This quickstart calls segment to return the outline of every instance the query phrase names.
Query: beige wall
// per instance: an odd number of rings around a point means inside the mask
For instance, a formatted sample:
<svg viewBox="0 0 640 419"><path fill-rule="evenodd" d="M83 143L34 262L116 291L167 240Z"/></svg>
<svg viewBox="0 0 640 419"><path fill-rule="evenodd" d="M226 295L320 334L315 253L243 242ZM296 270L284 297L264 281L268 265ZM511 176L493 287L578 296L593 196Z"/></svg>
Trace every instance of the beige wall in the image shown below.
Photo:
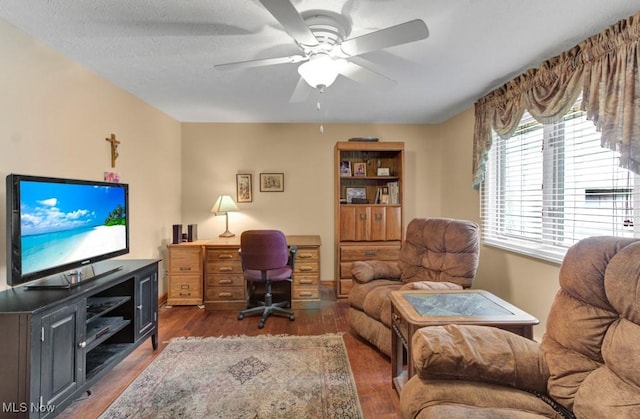
<svg viewBox="0 0 640 419"><path fill-rule="evenodd" d="M116 171L121 175L122 181L130 184L130 254L125 258L153 258L164 257L164 248L170 236L170 224L181 217L180 123L146 104L107 81L10 25L0 21L0 54L3 58L0 70L0 174L4 186L4 178L10 173L102 180L104 170L110 169L110 147L104 139L114 132L120 142ZM6 288L5 189L3 185L0 189L0 265L0 289ZM161 294L165 292L161 280Z"/></svg>
<svg viewBox="0 0 640 419"><path fill-rule="evenodd" d="M224 217L214 217L209 211L218 194L225 193L235 196L235 173L252 172L254 180L253 203L240 204L240 212L230 214L230 230L236 233L248 228L278 227L290 234L320 234L322 241L322 280L334 280L333 149L335 142L358 136L375 136L384 141L404 141L406 146L405 223L415 217L442 216L472 219L479 222L478 194L470 188L473 117L473 111L469 110L438 126L420 125L326 125L324 134L319 133L319 124L215 124L179 123L9 25L0 22L0 53L5 58L0 69L0 176L4 178L9 172L100 180L110 164L109 149L104 139L114 132L122 142L116 169L131 188L131 257L165 257L164 249L171 236L170 227L173 223L198 224L200 238L214 237L224 230ZM542 323L535 332L538 337L544 329L544 321L557 287L558 266L483 246L476 287L488 289L540 318ZM258 176L262 172L284 172L286 190L282 193L259 193ZM5 241L0 239L0 289L6 287ZM0 235L5 236L5 212L0 210ZM5 206L4 188L0 188L0 205Z"/></svg>
<svg viewBox="0 0 640 419"><path fill-rule="evenodd" d="M548 312L558 287L559 265L523 256L488 246L481 246L480 265L474 287L488 290L535 316L542 322L534 328L534 334L538 340L546 328L546 320ZM472 143L474 120L474 111L470 109L439 126L440 133L439 138L442 144L442 171L441 175L442 201L442 212L445 217L462 218L473 220L480 224L479 193L471 189Z"/></svg>
<svg viewBox="0 0 640 419"><path fill-rule="evenodd" d="M418 216L437 216L441 213L440 190L441 153L440 142L434 135L436 128L425 125L325 125L324 134L319 133L319 124L226 124L184 123L182 159L183 172L182 185L182 219L185 224L198 223L198 236L202 239L215 237L224 231L224 216L215 217L210 210L218 194L236 195L235 174L240 172L251 173L253 177L253 203L239 203L240 212L229 213L229 229L238 235L247 228L278 228L289 234L317 234L321 236L321 279L327 281L334 279L334 243L333 160L335 143L359 136L372 136L388 141L405 141L406 187L405 221ZM259 191L259 176L260 172L283 172L285 177L285 190L281 193Z"/></svg>

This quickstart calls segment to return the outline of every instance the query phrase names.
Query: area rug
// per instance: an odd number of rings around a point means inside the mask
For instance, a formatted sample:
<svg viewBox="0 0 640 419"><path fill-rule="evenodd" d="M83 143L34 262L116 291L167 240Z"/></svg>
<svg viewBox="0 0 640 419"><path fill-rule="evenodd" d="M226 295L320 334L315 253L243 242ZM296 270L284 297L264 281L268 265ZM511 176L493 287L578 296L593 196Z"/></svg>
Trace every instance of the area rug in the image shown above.
<svg viewBox="0 0 640 419"><path fill-rule="evenodd" d="M363 418L362 413L344 342L340 334L327 334L316 336L275 336L204 338L174 338L157 358L146 368L102 415L100 419L130 418Z"/></svg>

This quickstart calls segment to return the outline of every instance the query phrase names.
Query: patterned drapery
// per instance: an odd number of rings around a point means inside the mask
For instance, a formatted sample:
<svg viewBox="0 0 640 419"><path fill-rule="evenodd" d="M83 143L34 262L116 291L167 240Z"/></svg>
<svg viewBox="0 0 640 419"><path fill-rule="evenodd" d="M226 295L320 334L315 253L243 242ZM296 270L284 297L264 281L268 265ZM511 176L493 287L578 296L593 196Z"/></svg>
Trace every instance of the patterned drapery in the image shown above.
<svg viewBox="0 0 640 419"><path fill-rule="evenodd" d="M541 123L546 124L560 120L582 92L583 96L582 107L601 133L602 146L621 153L620 166L640 174L640 13L623 20L580 43L568 51L546 61L537 68L529 70L478 100L475 105L475 117L473 159L473 188L478 189L484 178L486 160L490 149L493 129L501 138L509 138L515 130L525 110Z"/></svg>

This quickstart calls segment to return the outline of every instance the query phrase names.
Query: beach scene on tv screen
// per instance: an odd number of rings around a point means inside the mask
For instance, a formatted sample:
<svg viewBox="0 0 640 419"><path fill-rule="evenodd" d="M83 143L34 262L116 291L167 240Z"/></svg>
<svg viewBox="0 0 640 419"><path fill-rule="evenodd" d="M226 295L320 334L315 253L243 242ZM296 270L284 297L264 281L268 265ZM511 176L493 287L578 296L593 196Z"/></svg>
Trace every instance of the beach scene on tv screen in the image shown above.
<svg viewBox="0 0 640 419"><path fill-rule="evenodd" d="M57 266L80 261L126 248L126 232L125 191L123 187L94 185L22 181L20 191L21 241L22 253L22 275Z"/></svg>

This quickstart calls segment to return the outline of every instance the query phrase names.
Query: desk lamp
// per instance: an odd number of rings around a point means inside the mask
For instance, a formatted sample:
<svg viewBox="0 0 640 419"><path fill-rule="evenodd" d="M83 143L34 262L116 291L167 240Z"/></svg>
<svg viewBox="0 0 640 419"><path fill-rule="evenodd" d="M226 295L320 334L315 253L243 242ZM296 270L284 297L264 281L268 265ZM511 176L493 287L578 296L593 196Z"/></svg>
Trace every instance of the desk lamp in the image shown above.
<svg viewBox="0 0 640 419"><path fill-rule="evenodd" d="M228 212L240 210L230 195L220 195L217 199L213 206L211 210L215 215L225 215L226 223L226 231L219 235L219 237L233 237L236 235L230 232L228 228Z"/></svg>

